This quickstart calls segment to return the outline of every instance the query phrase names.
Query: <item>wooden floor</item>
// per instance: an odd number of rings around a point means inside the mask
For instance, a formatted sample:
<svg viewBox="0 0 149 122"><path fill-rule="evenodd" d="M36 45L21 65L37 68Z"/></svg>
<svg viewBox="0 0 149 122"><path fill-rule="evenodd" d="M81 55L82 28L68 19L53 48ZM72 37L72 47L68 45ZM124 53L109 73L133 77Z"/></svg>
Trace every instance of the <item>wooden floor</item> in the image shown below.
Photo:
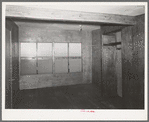
<svg viewBox="0 0 149 122"><path fill-rule="evenodd" d="M79 85L65 86L48 88L44 88L28 90L21 90L20 94L21 98L22 99L18 101L15 107L17 109L115 109L122 108L121 101L121 99L117 97L113 98L103 98L101 97L99 88L95 85L91 84L86 84L82 85Z"/></svg>

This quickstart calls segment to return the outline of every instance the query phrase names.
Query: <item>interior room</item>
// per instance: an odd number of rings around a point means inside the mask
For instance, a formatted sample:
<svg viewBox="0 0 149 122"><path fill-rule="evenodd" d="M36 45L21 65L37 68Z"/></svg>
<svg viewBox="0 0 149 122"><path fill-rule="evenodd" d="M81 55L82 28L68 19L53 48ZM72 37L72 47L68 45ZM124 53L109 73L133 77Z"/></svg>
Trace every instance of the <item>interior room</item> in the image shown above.
<svg viewBox="0 0 149 122"><path fill-rule="evenodd" d="M8 109L144 109L144 59L145 25L145 10L144 6L97 6L99 5L91 6L78 6L65 6L35 5L25 5L7 5L5 13L5 71L5 108Z"/></svg>

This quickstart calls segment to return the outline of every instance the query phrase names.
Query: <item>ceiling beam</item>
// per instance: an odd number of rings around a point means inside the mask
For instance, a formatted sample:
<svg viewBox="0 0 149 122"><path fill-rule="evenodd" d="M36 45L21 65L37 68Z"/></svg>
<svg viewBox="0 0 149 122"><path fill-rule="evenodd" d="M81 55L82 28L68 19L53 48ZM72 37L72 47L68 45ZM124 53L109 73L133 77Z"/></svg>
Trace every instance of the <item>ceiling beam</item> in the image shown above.
<svg viewBox="0 0 149 122"><path fill-rule="evenodd" d="M55 21L53 20L59 21L63 21L80 22L88 22L95 23L108 24L112 24L129 25L133 25L135 24L135 20L134 17L130 16L120 15L109 14L97 13L86 12L68 11L60 10L44 8L26 7L25 6L7 5L6 8L6 16L9 17L16 17L32 19L45 20L50 20Z"/></svg>

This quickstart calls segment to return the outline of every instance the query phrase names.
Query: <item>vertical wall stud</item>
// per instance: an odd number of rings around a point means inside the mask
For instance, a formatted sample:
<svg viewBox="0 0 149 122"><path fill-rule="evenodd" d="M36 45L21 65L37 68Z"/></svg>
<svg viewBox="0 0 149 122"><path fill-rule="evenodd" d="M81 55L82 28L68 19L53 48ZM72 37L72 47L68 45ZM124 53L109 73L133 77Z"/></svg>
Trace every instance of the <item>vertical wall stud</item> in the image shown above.
<svg viewBox="0 0 149 122"><path fill-rule="evenodd" d="M67 54L68 60L68 74L70 72L69 63L69 42L68 44L68 50Z"/></svg>
<svg viewBox="0 0 149 122"><path fill-rule="evenodd" d="M52 42L52 64L53 62L52 71L53 75L55 71L55 64L54 53L55 51L54 46L54 42Z"/></svg>
<svg viewBox="0 0 149 122"><path fill-rule="evenodd" d="M83 72L83 54L82 43L81 44L81 72Z"/></svg>
<svg viewBox="0 0 149 122"><path fill-rule="evenodd" d="M10 71L11 75L10 73L11 76L9 80L11 81L9 81L10 83L11 89L10 87L11 91L11 108L13 108L13 98L12 95L13 95L12 91L13 93L12 89L13 91L12 86L12 34L11 36L12 32L12 30L11 28L10 35Z"/></svg>
<svg viewBox="0 0 149 122"><path fill-rule="evenodd" d="M38 51L38 43L36 41L36 74L38 74L38 53L37 55Z"/></svg>

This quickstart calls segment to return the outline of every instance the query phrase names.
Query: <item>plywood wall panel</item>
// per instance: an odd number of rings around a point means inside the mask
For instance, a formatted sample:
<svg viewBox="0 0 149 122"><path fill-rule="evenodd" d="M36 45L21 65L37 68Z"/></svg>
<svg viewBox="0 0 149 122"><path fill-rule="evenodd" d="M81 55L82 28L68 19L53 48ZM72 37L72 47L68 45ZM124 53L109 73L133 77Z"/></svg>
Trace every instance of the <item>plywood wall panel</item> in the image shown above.
<svg viewBox="0 0 149 122"><path fill-rule="evenodd" d="M125 105L126 103L127 105L126 104L127 108L129 103L129 106L133 106L131 105L133 104L130 99L133 97L134 86L133 77L134 79L133 69L133 65L132 61L133 55L133 47L132 32L132 27L127 27L123 29L122 32L122 75L123 85L122 83L123 87L123 96L125 101Z"/></svg>
<svg viewBox="0 0 149 122"><path fill-rule="evenodd" d="M121 49L121 45L117 45L116 48L117 48L116 51L116 63L115 61L116 65L116 72L117 76L116 74L117 78L117 92L118 96L122 97L122 58ZM121 31L115 33L116 37L116 41L119 42L121 42Z"/></svg>
<svg viewBox="0 0 149 122"><path fill-rule="evenodd" d="M29 75L21 76L20 83L20 89L31 89L42 88L47 87L62 86L69 85L82 84L83 82L82 83L83 79L83 73L73 73L69 74L65 73L61 73L57 74L44 74L40 75L42 74L36 75Z"/></svg>
<svg viewBox="0 0 149 122"><path fill-rule="evenodd" d="M10 41L11 35L10 37L11 33L9 29L10 28L6 28L6 33L5 37L6 35L5 45L6 49L5 58L5 80L6 78L5 85L5 108L12 108L12 89L11 80L10 80L12 76L12 72L10 72L10 59L11 61L10 56Z"/></svg>
<svg viewBox="0 0 149 122"><path fill-rule="evenodd" d="M11 102L11 106L8 107L11 108L9 107L13 108L14 107L15 101L17 99L15 99L19 91L19 51L18 34L18 27L12 20L8 19L6 19L6 48L7 46L6 51L6 96L11 98L10 99L9 102L6 99L6 103L8 102L8 103L10 102ZM9 85L9 88L7 88L7 85ZM9 92L7 95L7 91L9 90ZM8 34L9 32L9 36ZM9 75L11 76L8 76ZM7 105L6 106L7 108Z"/></svg>
<svg viewBox="0 0 149 122"><path fill-rule="evenodd" d="M90 31L86 31L86 33L84 33L84 36L81 36L82 44L82 62L83 60L82 65L83 78L83 82L92 83L92 33Z"/></svg>
<svg viewBox="0 0 149 122"><path fill-rule="evenodd" d="M117 79L116 68L116 47L114 46L102 46L102 74L103 90L103 95L106 96L117 96L117 81L116 77ZM104 44L112 43L116 42L116 38L115 35L111 36L107 35L103 35L102 42Z"/></svg>
<svg viewBox="0 0 149 122"><path fill-rule="evenodd" d="M14 22L13 26L12 31L11 35L12 34L11 38L12 36L12 80L13 78L12 85L12 92L13 90L12 94L14 98L13 101L14 99L14 104L16 103L16 99L17 95L18 94L20 89L19 88L19 41L18 37L19 38L18 36L19 32L18 27Z"/></svg>
<svg viewBox="0 0 149 122"><path fill-rule="evenodd" d="M116 63L115 66L116 70L117 84L117 92L118 96L122 97L122 61L121 50L116 50L116 55L115 59L116 57L115 62Z"/></svg>
<svg viewBox="0 0 149 122"><path fill-rule="evenodd" d="M82 38L81 36L84 32L85 31L81 32L80 32L78 27L78 31L74 30L76 31L66 30L52 29L49 27L47 28L43 27L39 27L41 26L39 23L40 26L36 25L36 27L32 26L30 27L29 25L29 27L24 25L19 27L19 38L20 42L56 42L54 43L59 42L81 42Z"/></svg>
<svg viewBox="0 0 149 122"><path fill-rule="evenodd" d="M136 17L137 24L135 26L131 27L127 27L122 30L122 69L123 77L122 75L123 81L123 89L125 104L127 108L143 108L144 106L144 66L144 15L143 15Z"/></svg>
<svg viewBox="0 0 149 122"><path fill-rule="evenodd" d="M101 63L102 64L102 42L101 37L102 39L101 34L101 30L99 29L100 30L96 30L92 31L92 81L93 83L98 85L100 90L102 91L102 84L101 79L102 75L101 73L102 67Z"/></svg>
<svg viewBox="0 0 149 122"><path fill-rule="evenodd" d="M120 91L122 95L122 88L120 87L120 83L122 80L120 74L122 74L121 68L122 68L120 63L119 61L121 57L121 53L120 50L115 49L121 47L121 45L114 45L112 46L102 46L103 50L102 55L102 67L103 76L102 74L103 91L103 95L106 96L115 96L119 95L120 97ZM102 34L102 43L105 44L117 42L121 42L121 35L118 33L126 26L110 25L101 26ZM107 82L108 81L113 82L113 85L108 87ZM110 71L111 67L113 71L111 72ZM110 76L113 74L113 77ZM111 91L112 89L113 86L113 91ZM110 66L109 68L109 64L111 64ZM110 73L108 73L109 71Z"/></svg>
<svg viewBox="0 0 149 122"><path fill-rule="evenodd" d="M102 34L107 34L114 33L120 31L124 28L126 27L124 26L120 26L116 25L118 26L102 26Z"/></svg>
<svg viewBox="0 0 149 122"><path fill-rule="evenodd" d="M141 103L138 102L139 105L136 106L143 107L144 103L143 105L144 97L144 79L145 81L144 76L144 59L145 57L144 52L145 54L144 45L145 35L144 30L145 26L144 22L145 20L145 16L143 15L139 16L136 17L137 24L134 26L132 32L133 30L133 38L132 36L133 40L133 64L135 79L135 87L134 96L134 100L140 101Z"/></svg>

